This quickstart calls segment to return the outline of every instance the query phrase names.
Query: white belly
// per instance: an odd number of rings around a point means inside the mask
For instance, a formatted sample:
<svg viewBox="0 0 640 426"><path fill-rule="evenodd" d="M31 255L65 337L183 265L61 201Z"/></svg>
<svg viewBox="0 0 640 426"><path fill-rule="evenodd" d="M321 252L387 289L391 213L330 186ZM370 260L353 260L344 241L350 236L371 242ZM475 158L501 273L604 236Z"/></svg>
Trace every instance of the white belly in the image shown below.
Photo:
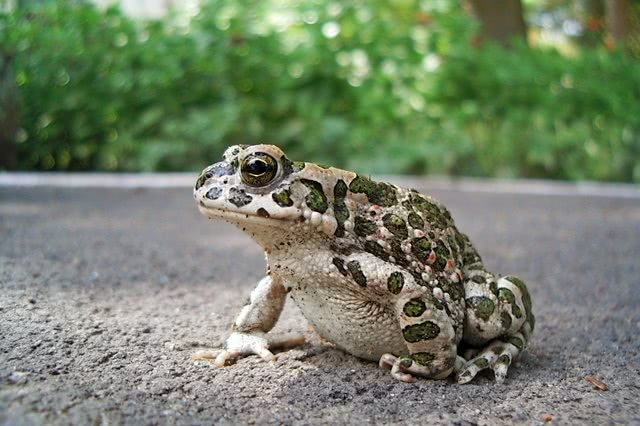
<svg viewBox="0 0 640 426"><path fill-rule="evenodd" d="M382 354L389 353L399 355L408 353L396 316L391 306L367 300L361 292L351 292L342 288L339 292L334 288L321 288L303 287L292 289L291 296L300 308L305 317L323 338L335 344L341 349L358 357L370 360L377 361Z"/></svg>

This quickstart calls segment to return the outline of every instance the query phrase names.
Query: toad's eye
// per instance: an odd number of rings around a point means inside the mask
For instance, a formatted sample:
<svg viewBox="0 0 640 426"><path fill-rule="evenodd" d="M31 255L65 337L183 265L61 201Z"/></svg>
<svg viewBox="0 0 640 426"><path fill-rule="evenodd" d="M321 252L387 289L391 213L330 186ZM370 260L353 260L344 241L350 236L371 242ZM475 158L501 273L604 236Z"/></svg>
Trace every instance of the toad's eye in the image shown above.
<svg viewBox="0 0 640 426"><path fill-rule="evenodd" d="M264 153L255 153L243 158L241 166L241 177L243 182L248 185L255 187L265 186L272 182L277 175L278 167L277 161L269 155Z"/></svg>

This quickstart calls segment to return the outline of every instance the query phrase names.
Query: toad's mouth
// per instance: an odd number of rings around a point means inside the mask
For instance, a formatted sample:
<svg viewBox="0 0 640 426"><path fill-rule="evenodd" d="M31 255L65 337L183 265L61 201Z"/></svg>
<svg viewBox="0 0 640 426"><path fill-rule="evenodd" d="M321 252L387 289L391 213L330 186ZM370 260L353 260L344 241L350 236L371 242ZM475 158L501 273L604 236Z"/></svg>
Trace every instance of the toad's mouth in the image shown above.
<svg viewBox="0 0 640 426"><path fill-rule="evenodd" d="M198 208L201 214L213 219L221 219L234 224L239 224L248 223L266 226L285 228L289 228L301 215L299 214L294 217L284 217L280 215L275 216L263 208L259 208L256 212L251 211L245 212L241 212L233 211L206 206L201 200L198 204Z"/></svg>

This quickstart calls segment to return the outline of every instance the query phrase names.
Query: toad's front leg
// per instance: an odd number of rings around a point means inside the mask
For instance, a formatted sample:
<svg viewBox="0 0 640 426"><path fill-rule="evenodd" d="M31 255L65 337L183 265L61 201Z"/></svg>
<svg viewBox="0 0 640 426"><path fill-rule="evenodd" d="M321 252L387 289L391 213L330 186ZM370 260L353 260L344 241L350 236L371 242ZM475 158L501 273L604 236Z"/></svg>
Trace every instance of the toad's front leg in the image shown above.
<svg viewBox="0 0 640 426"><path fill-rule="evenodd" d="M215 356L214 364L219 367L223 367L227 361L235 359L241 355L247 355L254 354L258 355L266 361L275 361L275 357L268 347L281 346L292 346L304 343L304 339L300 337L271 342L266 338L266 334L276 324L284 305L287 292L280 278L269 275L262 279L251 293L249 303L242 308L234 323L233 331L226 341L224 349ZM213 358L213 355L208 351L195 354L194 359L202 359Z"/></svg>

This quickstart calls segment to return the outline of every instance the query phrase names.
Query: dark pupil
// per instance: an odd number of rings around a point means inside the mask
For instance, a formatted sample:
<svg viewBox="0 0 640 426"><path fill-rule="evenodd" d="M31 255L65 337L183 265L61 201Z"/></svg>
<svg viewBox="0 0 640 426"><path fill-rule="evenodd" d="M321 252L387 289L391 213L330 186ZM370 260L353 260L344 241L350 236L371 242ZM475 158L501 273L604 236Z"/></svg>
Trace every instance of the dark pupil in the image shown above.
<svg viewBox="0 0 640 426"><path fill-rule="evenodd" d="M255 176L259 176L267 172L268 168L267 163L262 160L258 159L252 159L247 163L246 168L246 172L250 174Z"/></svg>

